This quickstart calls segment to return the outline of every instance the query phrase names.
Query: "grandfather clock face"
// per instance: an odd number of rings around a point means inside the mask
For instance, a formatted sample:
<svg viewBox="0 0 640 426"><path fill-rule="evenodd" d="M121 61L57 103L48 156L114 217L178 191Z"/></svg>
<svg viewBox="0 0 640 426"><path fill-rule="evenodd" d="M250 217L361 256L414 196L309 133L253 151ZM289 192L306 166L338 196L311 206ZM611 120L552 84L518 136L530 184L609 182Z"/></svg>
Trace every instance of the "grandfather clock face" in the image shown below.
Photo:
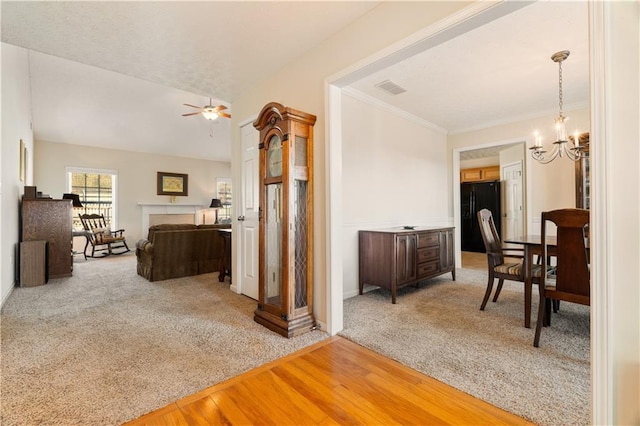
<svg viewBox="0 0 640 426"><path fill-rule="evenodd" d="M281 138L277 135L272 135L269 142L269 147L267 153L267 171L268 177L276 177L282 175L282 163L283 159L282 144Z"/></svg>

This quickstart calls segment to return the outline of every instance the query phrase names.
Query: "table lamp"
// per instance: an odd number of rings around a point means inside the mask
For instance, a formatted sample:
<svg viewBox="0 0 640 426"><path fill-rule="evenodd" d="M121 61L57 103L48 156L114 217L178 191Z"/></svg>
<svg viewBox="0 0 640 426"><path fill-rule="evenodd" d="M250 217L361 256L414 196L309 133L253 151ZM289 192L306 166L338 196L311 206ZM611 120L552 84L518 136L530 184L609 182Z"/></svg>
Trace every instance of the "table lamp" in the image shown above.
<svg viewBox="0 0 640 426"><path fill-rule="evenodd" d="M80 200L80 196L78 194L70 193L64 193L62 197L62 199L68 199L72 200L72 206L74 210L77 208L82 208L83 206ZM72 221L72 228L76 229L73 225L73 219Z"/></svg>
<svg viewBox="0 0 640 426"><path fill-rule="evenodd" d="M219 208L223 208L223 205L220 199L214 198L213 198L209 207L210 208L215 209L216 215L216 219L214 223L217 224L218 222L218 210Z"/></svg>
<svg viewBox="0 0 640 426"><path fill-rule="evenodd" d="M72 204L74 208L81 208L84 206L81 204L80 197L78 194L70 193L65 193L62 198L65 199L70 199L72 200Z"/></svg>

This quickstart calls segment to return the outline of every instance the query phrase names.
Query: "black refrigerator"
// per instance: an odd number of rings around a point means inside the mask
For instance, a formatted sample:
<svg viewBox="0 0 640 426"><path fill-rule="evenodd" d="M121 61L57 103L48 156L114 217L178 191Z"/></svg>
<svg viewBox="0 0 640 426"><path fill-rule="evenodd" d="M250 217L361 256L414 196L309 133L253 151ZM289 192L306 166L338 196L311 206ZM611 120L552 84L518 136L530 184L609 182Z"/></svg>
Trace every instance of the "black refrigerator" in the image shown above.
<svg viewBox="0 0 640 426"><path fill-rule="evenodd" d="M485 208L491 210L498 234L501 238L501 194L499 181L492 182L470 182L461 184L461 251L485 252L485 249L477 217L477 212Z"/></svg>

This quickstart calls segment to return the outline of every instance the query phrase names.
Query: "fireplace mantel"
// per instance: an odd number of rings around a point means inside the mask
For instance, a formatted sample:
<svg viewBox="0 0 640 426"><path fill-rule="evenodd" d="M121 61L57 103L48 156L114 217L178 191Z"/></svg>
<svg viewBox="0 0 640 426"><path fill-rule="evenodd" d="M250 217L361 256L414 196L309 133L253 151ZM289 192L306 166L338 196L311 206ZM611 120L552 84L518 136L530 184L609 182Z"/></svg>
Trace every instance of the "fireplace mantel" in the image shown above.
<svg viewBox="0 0 640 426"><path fill-rule="evenodd" d="M138 203L138 205L142 207L142 229L145 239L147 235L149 226L149 215L156 214L165 214L169 215L174 214L194 214L195 222L197 223L200 217L199 212L207 207L201 204L190 204L168 203Z"/></svg>

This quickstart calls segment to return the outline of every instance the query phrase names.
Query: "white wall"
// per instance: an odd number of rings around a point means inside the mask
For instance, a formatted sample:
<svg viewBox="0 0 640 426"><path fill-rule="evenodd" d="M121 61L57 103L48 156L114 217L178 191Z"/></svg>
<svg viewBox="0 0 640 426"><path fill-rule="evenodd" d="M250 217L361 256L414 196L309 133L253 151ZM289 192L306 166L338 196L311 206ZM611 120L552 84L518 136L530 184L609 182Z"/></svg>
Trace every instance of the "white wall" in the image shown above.
<svg viewBox="0 0 640 426"><path fill-rule="evenodd" d="M499 163L501 167L505 165L512 164L521 161L524 165L525 155L525 148L524 144L520 144L500 151L499 156Z"/></svg>
<svg viewBox="0 0 640 426"><path fill-rule="evenodd" d="M231 174L230 163L168 156L41 141L36 140L35 145L34 183L38 190L48 194L55 198L60 198L66 191L66 167L74 167L118 170L118 228L124 228L129 248L135 246L135 242L147 233L142 228L142 209L137 203L169 203L169 196L157 196L157 171L188 174L188 197L177 197L177 204L200 204L206 208L216 195L216 178L229 178Z"/></svg>
<svg viewBox="0 0 640 426"><path fill-rule="evenodd" d="M342 181L343 199L343 298L358 295L358 229L375 229L406 225L424 226L451 225L447 207L449 195L446 190L447 173L446 160L446 135L422 124L408 120L344 94L343 99L343 177Z"/></svg>
<svg viewBox="0 0 640 426"><path fill-rule="evenodd" d="M0 299L3 304L15 286L15 276L16 249L19 239L19 205L25 184L30 184L32 175L33 135L31 128L31 98L29 82L29 70L27 50L7 44L1 43L2 71L2 91L1 95L2 103L2 134L0 162L0 196L1 200L0 217ZM20 147L20 139L22 139L28 152L26 182L21 181L19 177Z"/></svg>

